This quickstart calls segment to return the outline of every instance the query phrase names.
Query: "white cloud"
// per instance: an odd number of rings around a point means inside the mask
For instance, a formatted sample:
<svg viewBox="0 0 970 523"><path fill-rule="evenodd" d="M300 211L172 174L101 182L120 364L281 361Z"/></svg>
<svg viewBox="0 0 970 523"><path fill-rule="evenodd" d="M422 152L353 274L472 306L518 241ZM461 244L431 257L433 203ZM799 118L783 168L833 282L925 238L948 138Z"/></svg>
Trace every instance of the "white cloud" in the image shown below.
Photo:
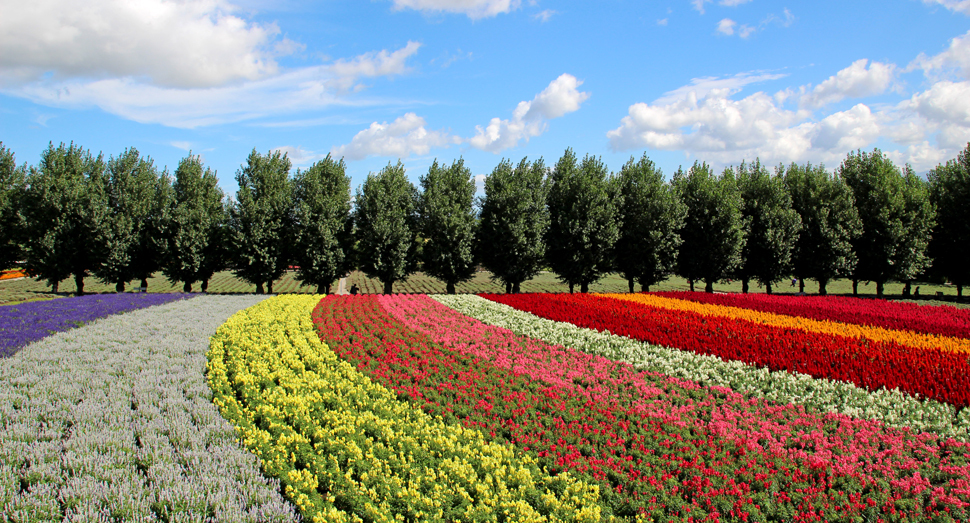
<svg viewBox="0 0 970 523"><path fill-rule="evenodd" d="M959 11L964 13L970 15L970 0L923 0L923 4L937 4L941 5L947 9L953 11Z"/></svg>
<svg viewBox="0 0 970 523"><path fill-rule="evenodd" d="M445 12L463 14L474 20L484 18L493 17L519 8L520 0L392 0L396 11L407 8L427 12Z"/></svg>
<svg viewBox="0 0 970 523"><path fill-rule="evenodd" d="M295 167L307 167L316 161L325 158L327 154L307 150L300 146L288 146L275 147L272 151L278 151L285 154Z"/></svg>
<svg viewBox="0 0 970 523"><path fill-rule="evenodd" d="M813 148L828 151L849 151L865 147L874 142L880 133L880 128L877 118L865 104L858 104L846 111L837 112L824 118L814 126L811 138Z"/></svg>
<svg viewBox="0 0 970 523"><path fill-rule="evenodd" d="M523 101L518 104L511 119L492 118L486 127L476 126L476 135L465 141L477 149L496 153L515 146L522 140L528 140L545 132L548 120L553 119L578 110L581 104L589 97L589 93L579 91L578 87L583 83L570 74L563 74L552 82L531 101Z"/></svg>
<svg viewBox="0 0 970 523"><path fill-rule="evenodd" d="M928 57L922 53L907 66L906 70L921 69L930 77L935 77L940 74L956 69L964 79L970 79L970 32L951 40L948 49L932 57Z"/></svg>
<svg viewBox="0 0 970 523"><path fill-rule="evenodd" d="M691 79L691 83L668 92L653 102L657 104L669 104L681 100L691 93L697 98L702 98L712 90L726 90L733 94L745 86L754 83L779 79L788 75L777 73L767 73L759 71L740 73L725 78L709 77Z"/></svg>
<svg viewBox="0 0 970 523"><path fill-rule="evenodd" d="M485 182L487 177L488 176L484 174L474 175L474 181L476 189L476 193L484 193L485 187Z"/></svg>
<svg viewBox="0 0 970 523"><path fill-rule="evenodd" d="M337 60L330 67L330 71L337 77L330 82L341 90L347 90L353 88L357 79L361 77L370 77L400 75L407 72L406 59L416 53L421 46L418 42L408 41L405 47L392 52L385 50L365 53L350 60Z"/></svg>
<svg viewBox="0 0 970 523"><path fill-rule="evenodd" d="M384 156L405 158L413 154L423 155L428 153L431 147L444 147L462 142L459 138L442 131L428 131L425 127L425 120L414 113L408 113L390 123L372 123L369 128L363 130L356 134L349 144L334 147L331 152L334 157L345 157L350 160L359 160L369 156Z"/></svg>
<svg viewBox="0 0 970 523"><path fill-rule="evenodd" d="M666 26L668 23L668 18L664 18L662 19L658 19L656 23L660 26Z"/></svg>
<svg viewBox="0 0 970 523"><path fill-rule="evenodd" d="M0 85L15 86L36 81L49 75L55 80L74 78L100 79L115 77L134 77L159 86L183 88L215 87L235 82L258 80L277 74L279 70L275 57L297 51L302 46L279 36L280 30L276 25L249 22L234 14L237 8L227 0L31 0L23 2L5 2L0 20Z"/></svg>
<svg viewBox="0 0 970 523"><path fill-rule="evenodd" d="M801 97L800 104L809 107L818 108L831 103L837 102L848 97L859 98L883 93L891 86L895 78L896 68L895 64L886 64L878 62L873 62L867 67L868 59L859 59L829 78Z"/></svg>
<svg viewBox="0 0 970 523"><path fill-rule="evenodd" d="M729 36L734 34L734 28L737 24L736 22L728 18L724 18L718 22L717 28L717 32Z"/></svg>
<svg viewBox="0 0 970 523"><path fill-rule="evenodd" d="M733 7L739 5L747 3L751 1L752 0L721 0L720 5Z"/></svg>
<svg viewBox="0 0 970 523"><path fill-rule="evenodd" d="M713 0L691 0L691 4L692 4L695 10L699 11L700 15L705 13L704 4L709 3Z"/></svg>
<svg viewBox="0 0 970 523"><path fill-rule="evenodd" d="M48 106L77 108L98 107L109 113L142 123L157 123L171 127L188 128L236 122L289 113L305 112L350 102L339 96L342 87L352 85L356 75L397 74L403 71L400 56L406 52L413 53L414 43L409 43L406 47L392 53L385 51L363 55L353 60L343 62L336 72L331 65L312 66L293 70L258 80L204 89L198 88L188 89L151 85L130 77L89 80L83 78L60 81L41 81L1 90L6 94L23 98ZM341 77L336 73L352 75Z"/></svg>
<svg viewBox="0 0 970 523"><path fill-rule="evenodd" d="M170 145L176 148L186 151L191 151L191 143L187 141L170 141Z"/></svg>
<svg viewBox="0 0 970 523"><path fill-rule="evenodd" d="M534 19L539 20L544 23L550 19L553 15L557 14L557 11L549 9L546 9L532 16Z"/></svg>
<svg viewBox="0 0 970 523"><path fill-rule="evenodd" d="M701 14L705 14L704 4L713 2L713 0L690 0L690 2L697 11ZM722 0L718 3L723 6L733 7L750 2L752 0Z"/></svg>

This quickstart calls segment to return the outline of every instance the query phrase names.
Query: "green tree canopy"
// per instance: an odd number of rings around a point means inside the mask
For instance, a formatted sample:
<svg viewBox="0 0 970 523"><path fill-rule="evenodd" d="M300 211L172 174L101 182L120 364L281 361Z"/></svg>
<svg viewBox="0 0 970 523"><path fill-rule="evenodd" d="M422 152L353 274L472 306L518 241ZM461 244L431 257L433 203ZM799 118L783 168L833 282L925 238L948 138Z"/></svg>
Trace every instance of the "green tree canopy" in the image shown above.
<svg viewBox="0 0 970 523"><path fill-rule="evenodd" d="M206 282L217 271L224 267L227 216L224 201L224 193L218 185L216 173L204 165L200 157L190 154L181 160L175 173L165 235L166 242L164 252L163 274L173 283L183 282L183 291L191 292L193 283L203 281L203 292L207 287Z"/></svg>
<svg viewBox="0 0 970 523"><path fill-rule="evenodd" d="M21 244L24 223L21 211L23 193L25 186L27 169L26 164L18 168L16 164L14 153L8 149L0 141L0 270L13 267L17 262L22 260L23 252Z"/></svg>
<svg viewBox="0 0 970 523"><path fill-rule="evenodd" d="M767 293L771 294L773 284L792 274L792 261L801 221L799 214L792 207L792 201L781 176L772 176L757 158L753 164L742 163L737 172L737 179L742 201L742 215L746 230L744 246L741 255L741 262L736 271L742 282L742 291L748 293L749 280L753 279L766 288Z"/></svg>
<svg viewBox="0 0 970 523"><path fill-rule="evenodd" d="M425 273L445 282L448 294L455 294L457 283L470 280L476 271L474 248L476 221L472 206L475 192L475 185L471 170L464 166L463 159L458 159L449 167L440 167L435 159L427 174L419 179L422 190L419 200L420 233L424 241L422 252L423 269Z"/></svg>
<svg viewBox="0 0 970 523"><path fill-rule="evenodd" d="M963 287L970 284L970 142L967 147L959 153L958 157L932 170L929 175L931 200L937 209L937 226L934 231L930 246L930 250L934 260L934 270L956 285L959 297L963 296Z"/></svg>
<svg viewBox="0 0 970 523"><path fill-rule="evenodd" d="M549 223L549 216L546 204L547 187L545 183L546 167L542 159L530 162L524 157L514 169L510 160L503 159L485 180L485 197L481 204L480 223L476 240L477 249L482 265L492 273L494 278L502 281L510 292L519 292L521 283L538 275L544 261L545 251L544 235Z"/></svg>
<svg viewBox="0 0 970 523"><path fill-rule="evenodd" d="M731 170L727 170L719 177L715 177L707 164L696 162L686 174L681 169L674 175L673 184L687 210L685 221L680 233L683 242L677 257L677 273L690 281L691 291L696 281L704 280L706 292L713 292L713 283L724 278L741 263L741 250L744 244L744 223L741 211L741 199L736 180Z"/></svg>
<svg viewBox="0 0 970 523"><path fill-rule="evenodd" d="M104 178L107 209L98 242L104 255L102 262L93 272L103 283L114 283L118 292L123 292L127 283L136 278L141 279L143 285L147 286L147 279L157 270L161 268L162 230L167 210L168 176L165 172L160 175L150 157L142 158L135 147L125 150L118 158L112 157L107 161L107 172Z"/></svg>
<svg viewBox="0 0 970 523"><path fill-rule="evenodd" d="M550 225L546 234L546 258L549 265L562 281L569 284L571 291L575 284L579 284L581 292L588 292L589 284L596 282L611 269L613 247L619 236L619 224L617 220L619 197L611 192L608 169L600 159L587 155L579 165L572 149L567 149L554 168L547 200L550 214Z"/></svg>
<svg viewBox="0 0 970 523"><path fill-rule="evenodd" d="M851 190L840 176L828 173L823 165L815 166L808 163L803 166L792 163L785 172L784 181L792 200L792 206L801 217L802 225L795 248L793 268L794 275L801 280L800 291L804 290L804 279L813 279L819 283L819 294L826 295L826 285L834 279L851 276L858 261L852 243L861 235L862 225Z"/></svg>
<svg viewBox="0 0 970 523"><path fill-rule="evenodd" d="M679 232L684 223L686 209L671 186L665 183L662 173L648 157L644 154L638 162L632 156L614 180L621 200L618 210L618 220L621 224L619 235L615 248L615 269L628 281L630 292L634 292L634 282L638 282L644 291L668 278L674 271L681 240Z"/></svg>
<svg viewBox="0 0 970 523"><path fill-rule="evenodd" d="M298 170L294 182L295 192L296 246L294 260L298 266L297 279L306 284L315 285L320 293L330 293L332 282L341 277L352 268L353 262L352 250L353 246L350 192L350 177L346 175L346 166L343 160L336 161L328 154L326 158L315 163L305 171Z"/></svg>
<svg viewBox="0 0 970 523"><path fill-rule="evenodd" d="M379 279L383 283L385 295L393 292L393 283L404 279L417 269L416 237L418 230L417 201L417 191L407 178L403 164L399 160L396 165L389 164L377 174L370 173L356 193L354 215L358 252L359 268L370 277Z"/></svg>
<svg viewBox="0 0 970 523"><path fill-rule="evenodd" d="M78 295L83 294L84 278L101 264L104 254L95 240L102 234L101 227L106 221L107 199L105 192L105 164L102 154L95 158L86 150L72 142L67 146L62 143L56 148L52 144L42 153L39 167L29 169L23 209L27 226L25 233L26 272L32 277L46 280L55 293L61 280L73 274Z"/></svg>
<svg viewBox="0 0 970 523"><path fill-rule="evenodd" d="M859 260L852 276L855 294L859 281L872 281L877 283L877 297L883 297L885 283L893 279L908 280L926 268L929 261L925 254L929 234L935 213L927 200L928 192L911 178L915 175L904 177L898 168L878 148L871 153L862 152L850 153L839 168L839 174L851 188L863 227L862 235L854 241L853 246Z"/></svg>
<svg viewBox="0 0 970 523"><path fill-rule="evenodd" d="M930 198L930 187L928 182L916 174L908 163L904 168L904 210L903 223L907 232L900 246L895 279L905 282L903 296L909 296L911 292L911 281L929 269L932 263L929 251L929 246L936 221L937 211Z"/></svg>
<svg viewBox="0 0 970 523"><path fill-rule="evenodd" d="M272 293L273 282L284 274L289 264L293 239L293 192L289 174L291 163L287 155L278 151L271 151L264 155L258 154L254 148L244 165L236 172L236 179L239 186L236 199L230 209L230 238L232 267L236 276L256 286L256 292L262 294L266 283L266 291Z"/></svg>

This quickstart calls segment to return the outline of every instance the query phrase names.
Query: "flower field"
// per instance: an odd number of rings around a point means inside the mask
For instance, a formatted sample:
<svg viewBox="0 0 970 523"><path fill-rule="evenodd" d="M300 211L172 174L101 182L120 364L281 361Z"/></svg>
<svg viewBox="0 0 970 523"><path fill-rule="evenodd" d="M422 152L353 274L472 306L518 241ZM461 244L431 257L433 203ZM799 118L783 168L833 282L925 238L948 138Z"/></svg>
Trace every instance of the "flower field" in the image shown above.
<svg viewBox="0 0 970 523"><path fill-rule="evenodd" d="M32 342L7 359L0 378L0 506L7 519L19 521L107 519L170 521L196 518L201 510L212 521L737 521L965 521L970 519L970 419L964 310L832 297L751 296L669 292L640 294L398 295L237 297L205 295L113 316ZM52 383L44 376L75 373Z"/></svg>

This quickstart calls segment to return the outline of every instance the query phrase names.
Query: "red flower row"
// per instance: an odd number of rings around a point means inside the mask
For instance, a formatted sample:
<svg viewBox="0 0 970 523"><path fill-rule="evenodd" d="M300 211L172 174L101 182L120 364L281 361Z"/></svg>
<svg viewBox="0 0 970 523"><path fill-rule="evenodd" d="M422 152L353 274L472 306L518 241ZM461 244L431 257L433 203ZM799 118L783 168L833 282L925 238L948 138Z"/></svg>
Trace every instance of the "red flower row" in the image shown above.
<svg viewBox="0 0 970 523"><path fill-rule="evenodd" d="M907 302L896 302L836 296L803 296L752 294L718 294L682 291L651 293L661 296L703 303L735 307L813 319L833 321L960 338L970 339L970 310L947 306L923 306Z"/></svg>
<svg viewBox="0 0 970 523"><path fill-rule="evenodd" d="M620 335L655 344L705 354L767 368L807 374L813 377L845 381L870 390L895 389L963 407L970 405L970 368L966 355L940 350L915 349L893 342L881 342L770 326L739 319L706 316L692 312L657 308L627 301L598 297L594 295L504 294L481 296L545 318Z"/></svg>

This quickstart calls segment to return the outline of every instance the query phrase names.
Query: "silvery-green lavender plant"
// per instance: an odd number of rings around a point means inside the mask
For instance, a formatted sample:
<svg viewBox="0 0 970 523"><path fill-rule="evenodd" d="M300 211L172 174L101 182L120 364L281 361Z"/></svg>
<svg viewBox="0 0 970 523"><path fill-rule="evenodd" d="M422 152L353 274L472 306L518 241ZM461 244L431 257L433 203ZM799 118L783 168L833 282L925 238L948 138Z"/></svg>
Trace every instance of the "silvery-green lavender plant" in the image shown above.
<svg viewBox="0 0 970 523"><path fill-rule="evenodd" d="M0 513L3 521L21 522L58 521L218 521L287 522L300 520L295 508L281 496L278 482L261 475L259 459L238 443L233 427L220 416L204 376L209 337L233 313L261 301L263 297L209 295L109 317L34 342L0 364Z"/></svg>
<svg viewBox="0 0 970 523"><path fill-rule="evenodd" d="M512 332L630 364L639 369L694 381L703 386L719 386L779 403L800 404L817 411L840 413L858 418L879 420L892 427L908 427L921 431L932 432L962 441L970 441L970 409L962 409L958 414L955 406L924 398L917 398L895 390L868 391L849 383L825 379L817 379L805 374L769 370L734 361L725 361L717 357L653 345L605 332L601 333L566 323L552 321L473 295L429 295L435 300L461 313L488 324L508 329Z"/></svg>

